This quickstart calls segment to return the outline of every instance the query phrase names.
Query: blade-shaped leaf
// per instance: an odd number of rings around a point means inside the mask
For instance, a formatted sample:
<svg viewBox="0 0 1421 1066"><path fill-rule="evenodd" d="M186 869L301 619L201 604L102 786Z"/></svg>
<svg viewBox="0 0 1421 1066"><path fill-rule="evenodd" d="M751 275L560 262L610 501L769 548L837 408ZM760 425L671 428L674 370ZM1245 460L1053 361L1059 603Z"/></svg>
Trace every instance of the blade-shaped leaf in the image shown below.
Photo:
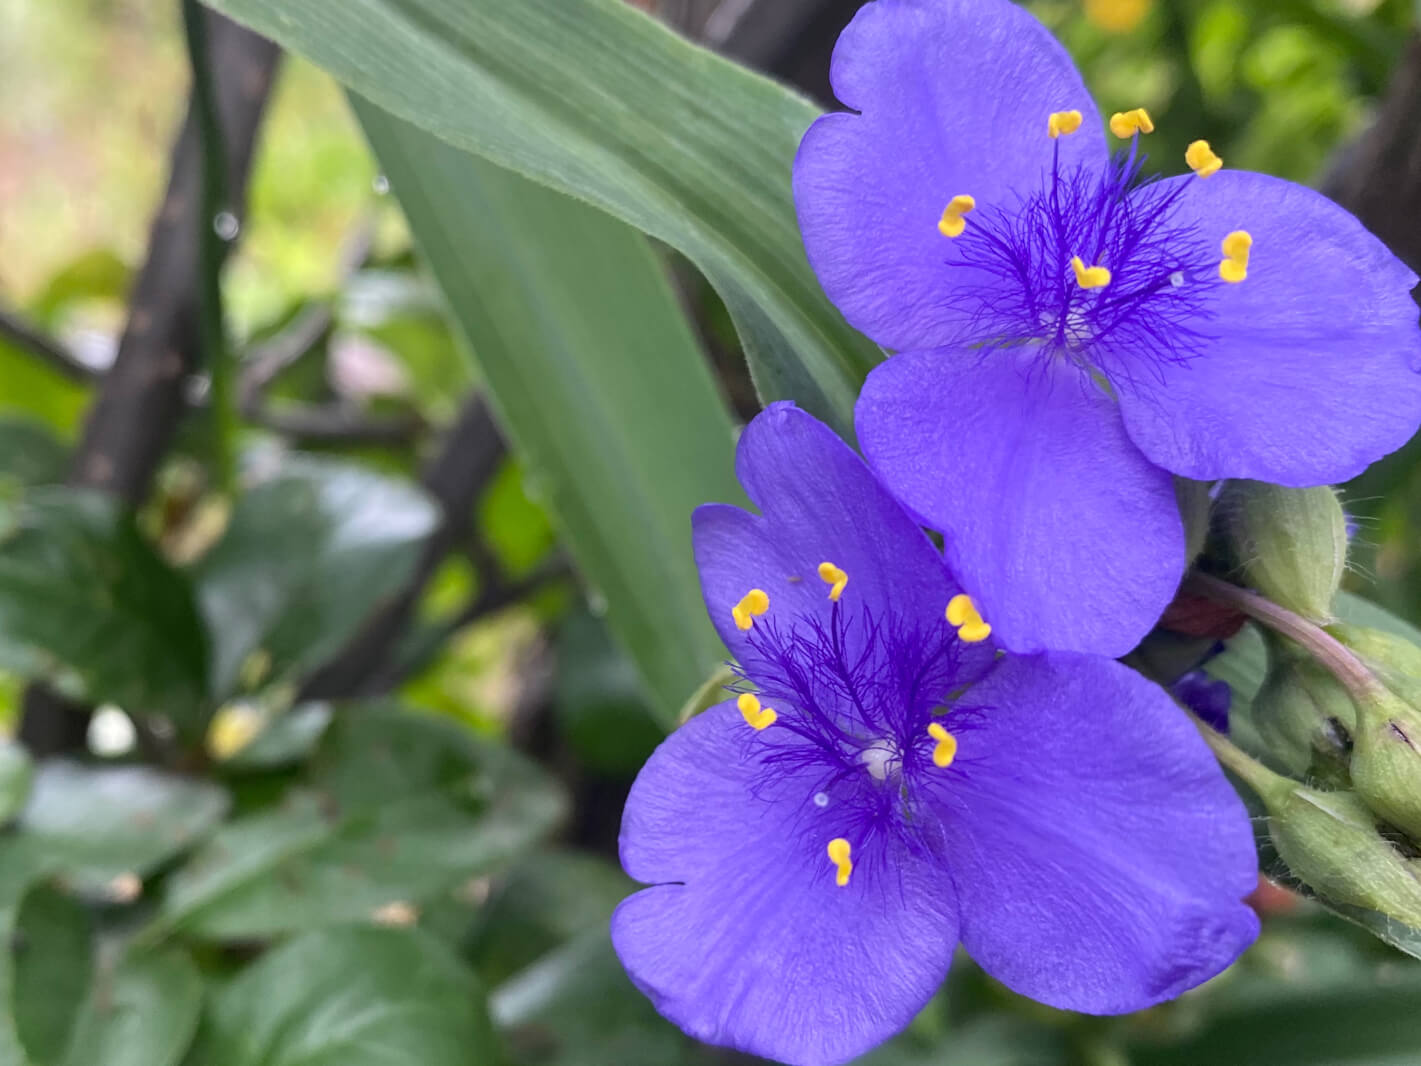
<svg viewBox="0 0 1421 1066"><path fill-rule="evenodd" d="M686 253L720 291L735 319L764 399L793 398L849 435L857 387L880 355L829 306L808 266L798 235L790 188L790 167L800 137L817 113L809 102L678 37L622 0L208 0L214 7L328 69L351 88L388 111L463 148L595 205ZM394 191L402 197L404 176L391 173Z"/></svg>
<svg viewBox="0 0 1421 1066"><path fill-rule="evenodd" d="M186 578L167 565L142 538L133 521L113 500L96 493L57 487L35 489L6 511L0 542L0 667L28 676L48 677L92 700L114 701L133 713L162 713L182 726L200 716L206 692L207 638Z"/></svg>
<svg viewBox="0 0 1421 1066"><path fill-rule="evenodd" d="M54 865L54 858L29 840L8 836L0 838L0 1062L8 1066L30 1066L31 1060L22 1046L13 1016L14 988L14 957L12 951L20 908L30 889L50 872Z"/></svg>
<svg viewBox="0 0 1421 1066"><path fill-rule="evenodd" d="M690 512L701 502L741 498L733 473L733 430L708 369L646 240L611 218L456 149L366 104L356 104L362 122L398 194L416 238L479 362L505 426L525 458L582 572L608 606L608 623L638 664L663 725L672 726L676 709L725 652L705 615L691 549Z"/></svg>
<svg viewBox="0 0 1421 1066"><path fill-rule="evenodd" d="M271 657L267 670L276 677L313 668L337 652L381 602L398 591L411 574L423 542L439 522L437 507L418 487L348 464L307 457L287 457L273 476L247 491L236 503L227 531L197 568L198 595L214 639L213 692L219 698L230 691L246 657L261 649Z"/></svg>
<svg viewBox="0 0 1421 1066"><path fill-rule="evenodd" d="M202 1030L196 1060L207 1066L388 1066L393 1063L417 1063L421 1066L493 1066L498 1061L481 989L476 979L448 949L418 930L343 927L309 933L268 954L215 995Z"/></svg>

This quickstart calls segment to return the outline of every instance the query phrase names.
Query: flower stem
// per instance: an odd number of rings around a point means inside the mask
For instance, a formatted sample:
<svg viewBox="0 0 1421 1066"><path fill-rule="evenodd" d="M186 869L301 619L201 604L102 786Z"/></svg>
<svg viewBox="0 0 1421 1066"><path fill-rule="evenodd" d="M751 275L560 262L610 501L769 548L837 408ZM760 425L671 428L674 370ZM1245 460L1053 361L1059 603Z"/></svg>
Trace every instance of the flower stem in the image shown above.
<svg viewBox="0 0 1421 1066"><path fill-rule="evenodd" d="M1209 575L1195 572L1185 581L1189 591L1237 610L1298 644L1335 676L1359 706L1375 699L1384 687L1362 661L1348 648L1316 624L1258 594Z"/></svg>
<svg viewBox="0 0 1421 1066"><path fill-rule="evenodd" d="M1250 787L1270 809L1282 801L1285 795L1297 786L1295 782L1271 770L1236 746L1226 737L1200 718L1191 710L1184 708L1219 762Z"/></svg>

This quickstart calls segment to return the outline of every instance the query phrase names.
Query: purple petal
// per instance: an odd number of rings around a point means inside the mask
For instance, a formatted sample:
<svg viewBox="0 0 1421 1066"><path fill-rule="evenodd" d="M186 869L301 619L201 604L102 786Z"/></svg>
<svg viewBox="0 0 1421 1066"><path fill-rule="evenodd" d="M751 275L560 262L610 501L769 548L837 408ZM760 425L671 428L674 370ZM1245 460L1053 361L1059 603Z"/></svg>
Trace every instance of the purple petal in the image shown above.
<svg viewBox="0 0 1421 1066"><path fill-rule="evenodd" d="M731 610L752 587L767 591L774 617L827 615L829 588L816 573L819 564L828 560L848 573L850 580L842 595L844 605L868 604L879 614L890 610L925 624L939 620L950 598L960 591L933 544L866 466L827 426L789 404L774 404L755 418L742 434L737 455L737 475L764 518L722 504L699 507L693 518L693 541L708 611L728 647L737 652L745 638L733 623Z"/></svg>
<svg viewBox="0 0 1421 1066"><path fill-rule="evenodd" d="M973 353L942 350L894 356L870 374L855 410L858 437L875 472L902 501L944 533L950 566L977 603L999 642L1013 651L1030 652L1050 648L1118 656L1132 648L1152 627L1172 597L1185 566L1183 531L1170 475L1149 463L1126 437L1115 405L1083 375L1064 363L1034 354L1001 350Z"/></svg>
<svg viewBox="0 0 1421 1066"><path fill-rule="evenodd" d="M834 114L818 120L806 135L794 166L795 198L807 254L827 294L854 326L889 348L929 347L954 341L970 323L961 303L946 299L956 286L1002 284L997 276L951 265L955 250L936 228L945 206L957 194L973 195L979 207L1006 203L1016 190L1037 188L1058 145L1064 164L1105 162L1105 147L1099 116L1067 53L1032 16L1008 0L878 0L863 7L841 37L834 53L831 77L838 99L861 114ZM1046 135L1050 112L1079 109L1085 120L1078 131L1055 142Z"/></svg>
<svg viewBox="0 0 1421 1066"><path fill-rule="evenodd" d="M665 741L642 770L627 801L621 836L621 860L630 876L655 885L621 903L612 920L613 943L629 974L662 1014L694 1037L799 1066L843 1063L904 1028L941 985L957 941L957 918L951 888L943 872L904 852L890 862L867 862L840 888L825 849L836 833L832 806L821 810L811 801L814 778L776 767L764 775L757 739L731 703L723 703L693 719Z"/></svg>
<svg viewBox="0 0 1421 1066"><path fill-rule="evenodd" d="M1185 182L1176 218L1216 250L1227 233L1242 228L1254 238L1246 280L1232 285L1214 278L1213 314L1198 329L1213 338L1193 359L1161 365L1158 386L1121 390L1121 404L1129 434L1150 460L1180 475L1203 480L1225 477L1250 478L1299 487L1346 480L1408 440L1421 421L1421 338L1416 305L1409 293L1418 279L1352 216L1312 190L1269 176L1227 170L1207 179L1177 178L1153 187L1159 196Z"/></svg>
<svg viewBox="0 0 1421 1066"><path fill-rule="evenodd" d="M961 780L952 787L961 815L949 819L947 834L967 951L987 972L1016 991L1055 1007L1093 1013L1119 1013L1141 1009L1174 997L1225 969L1257 936L1258 918L1241 900L1256 887L1257 865L1248 814L1188 719L1162 690L1122 665L1100 658L1053 653L1030 658L1009 658L971 693L984 709L960 734Z"/></svg>

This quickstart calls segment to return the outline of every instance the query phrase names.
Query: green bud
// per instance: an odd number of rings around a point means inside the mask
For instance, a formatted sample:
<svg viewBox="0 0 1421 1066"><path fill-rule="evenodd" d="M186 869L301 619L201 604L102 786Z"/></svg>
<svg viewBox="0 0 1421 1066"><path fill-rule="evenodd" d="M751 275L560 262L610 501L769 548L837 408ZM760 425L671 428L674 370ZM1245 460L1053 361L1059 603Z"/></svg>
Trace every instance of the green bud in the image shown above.
<svg viewBox="0 0 1421 1066"><path fill-rule="evenodd" d="M1358 720L1350 769L1355 789L1375 813L1414 839L1421 842L1421 712L1389 690L1379 686L1376 693L1358 702Z"/></svg>
<svg viewBox="0 0 1421 1066"><path fill-rule="evenodd" d="M1177 500L1185 531L1186 549L1186 567L1192 564L1202 552L1209 533L1213 500L1210 495L1211 483L1176 477L1174 481Z"/></svg>
<svg viewBox="0 0 1421 1066"><path fill-rule="evenodd" d="M1332 601L1345 570L1347 545L1345 517L1334 491L1326 486L1297 490L1249 480L1226 481L1215 505L1226 547L1246 583L1274 602L1314 621L1329 621L1332 617Z"/></svg>
<svg viewBox="0 0 1421 1066"><path fill-rule="evenodd" d="M1356 707L1344 686L1328 671L1291 642L1268 635L1269 670L1252 706L1252 720L1276 765L1296 776L1313 774L1332 780L1345 781L1350 735L1356 727Z"/></svg>
<svg viewBox="0 0 1421 1066"><path fill-rule="evenodd" d="M1412 926L1421 928L1421 870L1378 833L1374 816L1366 803L1349 791L1324 792L1302 786L1264 797L1269 809L1269 829L1277 851L1295 877L1332 902L1376 911Z"/></svg>
<svg viewBox="0 0 1421 1066"><path fill-rule="evenodd" d="M1386 631L1338 622L1327 627L1329 633L1355 653L1382 681L1385 685L1413 706L1421 707L1421 648L1406 638Z"/></svg>

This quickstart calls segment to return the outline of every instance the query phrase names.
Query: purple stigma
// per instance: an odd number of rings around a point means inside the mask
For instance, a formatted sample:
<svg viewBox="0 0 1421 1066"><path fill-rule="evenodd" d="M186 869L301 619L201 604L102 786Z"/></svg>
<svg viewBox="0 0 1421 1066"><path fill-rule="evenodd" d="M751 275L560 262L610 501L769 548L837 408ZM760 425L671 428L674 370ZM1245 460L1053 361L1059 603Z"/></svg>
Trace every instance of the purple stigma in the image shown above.
<svg viewBox="0 0 1421 1066"><path fill-rule="evenodd" d="M851 612L836 602L826 620L801 615L786 626L769 617L755 621L737 672L756 687L759 699L778 713L776 724L747 738L747 742L763 746L761 791L771 791L786 774L815 784L805 789L800 827L820 846L834 836L851 840L857 857L902 845L918 855L933 853L938 836L934 806L940 807L953 775L972 760L940 768L932 759L937 742L928 730L935 721L957 736L971 730L981 708L960 703L964 688L982 677L982 669L963 666L964 642L943 618L926 626L865 608Z"/></svg>
<svg viewBox="0 0 1421 1066"><path fill-rule="evenodd" d="M1040 190L1016 193L1013 202L980 205L960 238L951 240L948 263L982 279L944 294L944 299L962 302L972 324L958 341L972 347L1036 346L1100 373L1115 384L1132 383L1155 362L1181 363L1190 359L1210 338L1198 326L1209 319L1210 291L1217 289L1217 253L1192 225L1177 218L1181 184L1168 191L1140 174L1143 160L1134 147L1116 154L1103 169L1061 165L1059 143ZM1091 289L1078 284L1070 262L1076 256L1088 267L1106 267L1110 272L1109 284Z"/></svg>

